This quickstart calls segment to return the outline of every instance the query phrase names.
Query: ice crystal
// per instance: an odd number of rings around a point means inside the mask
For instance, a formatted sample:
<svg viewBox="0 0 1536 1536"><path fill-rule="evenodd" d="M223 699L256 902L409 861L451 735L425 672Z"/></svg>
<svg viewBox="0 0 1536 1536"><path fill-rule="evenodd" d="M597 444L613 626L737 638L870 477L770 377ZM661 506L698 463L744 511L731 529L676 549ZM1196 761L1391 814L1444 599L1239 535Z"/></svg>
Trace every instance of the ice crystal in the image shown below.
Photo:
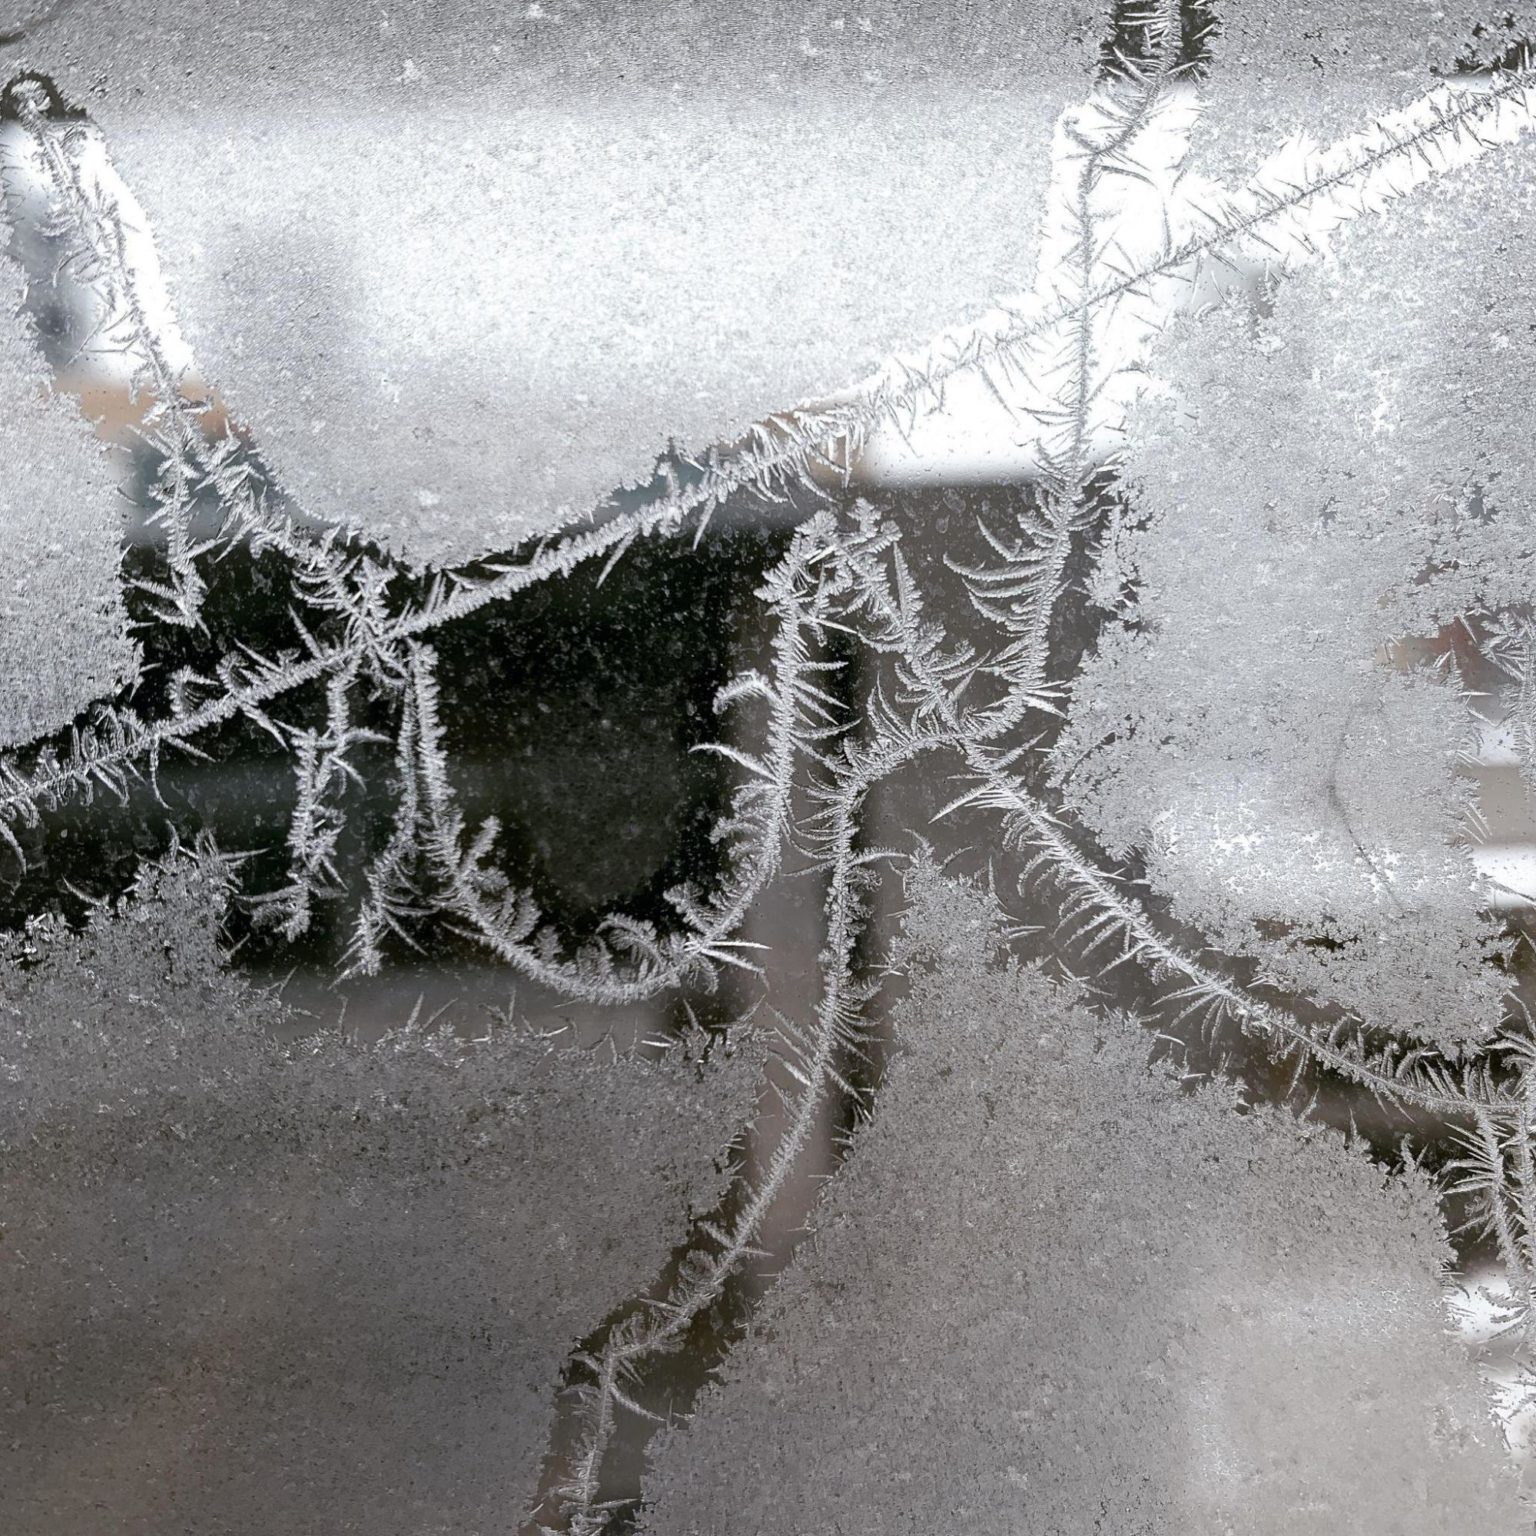
<svg viewBox="0 0 1536 1536"><path fill-rule="evenodd" d="M1297 1512L1331 1529L1512 1527L1511 1486L1470 1368L1436 1326L1444 1205L1463 1264L1498 1262L1497 1324L1518 1375L1536 1327L1536 1089L1523 904L1488 854L1535 774L1536 667L1530 603L1527 178L1536 84L1504 20L1350 7L1307 68L1297 18L1233 4L759 11L703 20L683 4L616 19L574 2L397 17L348 3L299 28L278 0L213 11L176 2L147 19L79 3L34 24L0 107L13 250L57 393L130 406L112 441L127 511L118 597L142 654L130 678L16 728L0 769L8 1193L20 1390L6 1434L33 1523L209 1526L256 1505L294 1526L596 1532L761 1526L1262 1529ZM473 1046L411 1022L377 1045L293 1044L295 995L395 1000L418 977L445 991L461 1025L489 986L524 997ZM918 494L925 428L978 398L1018 484ZM775 1043L755 1091L739 1025L749 1016ZM356 1443L356 1477L326 1503L319 1468ZM984 875L997 902L933 877L938 859ZM1278 82L1239 118L1245 57ZM234 965L285 976L282 997L255 992ZM894 943L898 869L918 900Z"/></svg>
<svg viewBox="0 0 1536 1536"><path fill-rule="evenodd" d="M148 877L117 913L104 911L81 935L42 931L11 945L0 1013L0 1164L6 1189L0 1305L5 1317L6 1377L0 1392L0 1457L11 1528L33 1532L277 1529L286 1532L491 1529L531 1501L561 1366L574 1344L661 1267L691 1208L713 1203L723 1175L717 1159L749 1108L757 1067L751 1051L704 1065L678 1049L655 1063L556 1050L509 1022L472 1042L406 1020L374 1046L345 1040L333 1027L280 1046L306 1026L222 967L216 932L217 867L184 862Z"/></svg>
<svg viewBox="0 0 1536 1536"><path fill-rule="evenodd" d="M1213 9L1209 38L1212 66L1204 96L1201 162L1228 171L1243 167L1257 154L1268 153L1277 142L1300 131L1324 140L1352 127L1361 117L1411 98L1427 75L1451 76L1461 68L1496 65L1536 29L1536 11L1514 4L1485 5L1476 0L1363 0L1325 0L1305 5L1273 5L1264 0L1225 0Z"/></svg>
<svg viewBox="0 0 1536 1536"><path fill-rule="evenodd" d="M1528 180L1519 154L1497 155L1471 184L1437 187L1399 221L1354 225L1338 237L1338 263L1294 279L1259 307L1236 303L1167 339L1158 356L1159 395L1141 409L1130 463L1141 524L1115 541L1116 570L1136 588L1123 624L1104 635L1075 687L1081 705L1056 748L1059 783L1111 851L1145 850L1148 877L1186 919L1267 960L1286 980L1390 1026L1446 1042L1491 1029L1502 1011L1500 975L1485 964L1493 936L1472 871L1463 751L1470 728L1456 651L1441 630L1529 600L1527 491L1533 407L1527 392L1509 387L1530 330L1512 317L1529 306ZM1401 275L1388 252L1422 240L1423 259ZM1475 231L1490 255L1468 274L1460 250ZM1438 677L1407 670L1426 653L1442 665Z"/></svg>
<svg viewBox="0 0 1536 1536"><path fill-rule="evenodd" d="M1341 1533L1522 1530L1514 1476L1456 1346L1445 1334L1435 1270L1447 1254L1432 1191L1421 1179L1391 1179L1343 1140L1264 1107L1239 1115L1230 1087L1181 1094L1168 1071L1148 1071L1145 1034L1125 1019L1096 1017L1038 972L994 965L1002 927L995 904L928 872L916 884L906 940L919 962L911 996L895 1013L901 1055L839 1181L817 1214L809 1252L774 1293L692 1422L661 1440L646 1530L664 1536L742 1529L768 1536L824 1529L860 1536L957 1528L979 1534L1104 1530L1294 1532L1298 1518Z"/></svg>
<svg viewBox="0 0 1536 1536"><path fill-rule="evenodd" d="M69 60L59 84L81 100L103 70L114 83L97 110L119 167L151 219L181 325L205 374L254 430L271 465L310 511L425 558L466 557L560 525L623 486L647 483L664 446L729 442L785 402L825 397L1026 277L1052 126L1095 49L1094 7L1077 0L931 13L886 0L851 13L783 4L702 20L693 5L645 6L644 21L574 4L531 19L498 2L455 7L452 24L368 3L331 4L294 39L292 6L269 0L233 8L158 6L148 47L133 13L93 4L64 12L32 42Z"/></svg>
<svg viewBox="0 0 1536 1536"><path fill-rule="evenodd" d="M0 747L27 741L66 725L91 700L112 692L135 673L136 657L116 576L121 534L115 478L90 428L66 402L49 397L46 371L37 357L36 342L19 312L22 287L14 266L0 269L0 388L5 404L0 416L0 564Z"/></svg>

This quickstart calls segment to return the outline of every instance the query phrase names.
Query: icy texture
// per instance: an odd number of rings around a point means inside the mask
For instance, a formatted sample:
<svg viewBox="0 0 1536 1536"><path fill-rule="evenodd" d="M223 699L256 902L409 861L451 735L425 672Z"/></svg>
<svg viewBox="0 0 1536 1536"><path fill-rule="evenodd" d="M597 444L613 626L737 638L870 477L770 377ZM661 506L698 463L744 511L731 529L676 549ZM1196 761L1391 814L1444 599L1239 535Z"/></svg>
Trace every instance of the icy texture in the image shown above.
<svg viewBox="0 0 1536 1536"><path fill-rule="evenodd" d="M1267 1089L1295 1069L1340 1124L1363 1106L1382 1146L1410 1127L1458 1217L1499 1251L1515 1330L1533 1329L1533 1054L1463 838L1470 712L1437 626L1528 594L1529 417L1508 373L1527 345L1519 163L1508 156L1389 227L1341 236L1337 269L1312 261L1322 234L1461 165L1475 135L1510 139L1533 119L1523 76L1386 112L1440 55L1361 14L1340 36L1340 88L1310 124L1371 130L1226 193L1181 172L1189 110L1171 4L1118 34L1142 49L1060 125L1043 222L1045 115L1088 81L1096 27L1026 7L895 26L905 7L812 21L786 7L708 25L682 7L626 26L559 5L395 19L351 4L323 19L260 0L243 8L67 9L29 47L90 117L149 221L204 368L308 507L431 557L503 544L642 476L671 437L695 449L1029 283L1031 230L1042 225L1039 288L931 353L889 358L862 397L766 428L758 480L937 403L951 380L991 389L1040 475L980 530L850 495L777 544L736 635L756 661L688 703L735 782L709 874L675 890L655 924L620 906L584 945L511 884L518 856L501 769L520 762L592 819L581 785L495 727L504 688L539 693L538 669L477 665L577 571L653 561L656 615L686 632L671 574L716 553L690 537L734 482L723 468L517 561L428 586L291 525L192 380L152 363L168 318L137 305L142 379L174 428L145 450L206 480L221 537L199 549L182 480L157 505L164 570L142 687L65 743L0 767L0 817L50 853L190 747L267 785L293 769L294 814L237 846L276 839L286 885L241 866L242 899L302 954L314 901L349 897L347 961L387 985L396 937L432 966L467 938L574 1022L731 976L724 1006L764 989L781 1050L755 1118L744 1065L593 1063L506 1030L464 1054L411 1030L367 1051L330 1039L289 1057L270 1043L278 1012L220 972L205 917L229 895L165 876L81 939L40 928L11 948L0 1145L16 1362L0 1432L25 1523L141 1529L506 1529L540 1485L542 1515L570 1533L614 1529L658 1407L678 1413L743 1316L757 1331L661 1461L655 1529L983 1529L1370 1530L1514 1529L1511 1484L1471 1378L1437 1326L1436 1273L1447 1257L1424 1175L1393 1180L1321 1131L1145 1071L1146 1035L1109 1013L1111 988ZM923 884L910 952L882 953L879 885L919 828L1028 905L1010 936L1082 978L1081 991L990 969L996 915L964 891ZM126 269L106 180L75 173L93 138L10 93L77 239ZM1153 345L1168 314L1269 264L1274 281L1314 272ZM874 1112L802 1266L788 1250L860 1111ZM196 798L184 831L225 837L261 792ZM883 1082L887 984L917 960L898 1064ZM1105 468L1149 359L1167 393ZM1533 642L1516 615L1497 656L1522 699ZM41 868L13 891L16 923L63 894ZM728 1199L715 1155L738 1125L748 1146ZM1109 611L1109 629L1081 677L1078 651ZM1140 856L1155 899L1113 865Z"/></svg>
<svg viewBox="0 0 1536 1536"><path fill-rule="evenodd" d="M58 9L67 0L4 0L0 5L0 37L7 41L18 40L32 27Z"/></svg>
<svg viewBox="0 0 1536 1536"><path fill-rule="evenodd" d="M647 1529L664 1536L731 1531L878 1533L1155 1531L1293 1533L1303 1523L1339 1536L1523 1530L1513 1483L1468 1363L1444 1332L1435 1270L1448 1256L1431 1192L1415 1178L1391 1177L1338 1139L1266 1108L1239 1115L1228 1089L1183 1093L1169 1076L1146 1068L1147 1037L1131 1025L1093 1018L1037 973L989 969L996 911L972 891L937 882L924 886L909 932L921 968L898 1020L902 1052L845 1172L817 1218L814 1251L779 1287L691 1425L668 1436L658 1457Z"/></svg>
<svg viewBox="0 0 1536 1536"><path fill-rule="evenodd" d="M1275 4L1273 0L1222 0L1212 8L1219 22L1210 39L1212 66L1209 83L1202 88L1206 123L1200 138L1202 168L1222 175L1245 170L1298 131L1322 142L1358 127L1376 113L1422 94L1439 79L1455 74L1458 63L1494 64L1513 41L1536 38L1536 12L1529 6L1490 5L1471 0L1316 0L1306 4Z"/></svg>
<svg viewBox="0 0 1536 1536"><path fill-rule="evenodd" d="M26 741L66 723L91 700L114 691L134 670L135 655L117 582L122 532L122 505L103 449L71 403L48 396L47 371L38 356L36 340L19 313L22 289L14 266L0 262L0 493L0 746Z"/></svg>
<svg viewBox="0 0 1536 1536"><path fill-rule="evenodd" d="M1310 429L1326 431L1310 451L1328 456L1349 485L1332 491L1340 507L1358 503L1378 515L1369 526L1376 539L1401 526L1428 538L1432 576L1391 597L1401 607L1390 618L1406 631L1474 610L1530 601L1535 553L1528 536L1536 508L1536 332L1530 321L1536 306L1536 189L1528 147L1492 153L1476 168L1438 182L1388 220L1364 220L1339 237L1337 263L1319 270L1315 283L1286 296L1276 320L1307 349L1321 377L1309 383ZM1457 515L1446 503L1477 497Z"/></svg>
<svg viewBox="0 0 1536 1536"><path fill-rule="evenodd" d="M677 4L614 20L609 7L469 5L415 16L353 1L321 11L263 0L234 9L162 4L147 22L114 5L77 5L35 39L71 100L89 100L122 175L149 214L179 320L201 366L311 513L357 525L421 557L467 556L588 510L618 486L647 481L669 442L699 451L776 410L854 383L888 352L979 311L995 294L1026 288L1053 120L1089 80L1100 7L1085 0L920 12L891 0L851 12L777 4L723 20Z"/></svg>
<svg viewBox="0 0 1536 1536"><path fill-rule="evenodd" d="M117 919L31 945L32 967L6 973L0 1048L0 1176L6 1189L0 1299L7 1365L0 1391L0 1466L8 1529L40 1536L145 1532L463 1532L509 1529L532 1496L562 1363L577 1341L661 1270L691 1202L712 1203L720 1180L714 1161L749 1104L756 1073L744 1054L721 1068L675 1058L658 1067L557 1053L513 1031L461 1050L408 1030L369 1050L322 1038L287 1056L272 1041L277 1008L219 969L209 921L209 887L180 870L148 881Z"/></svg>
<svg viewBox="0 0 1536 1536"><path fill-rule="evenodd" d="M1451 674L1403 668L1454 619L1526 600L1531 589L1530 496L1536 400L1524 382L1532 373L1529 163L1504 151L1383 221L1363 221L1338 238L1338 261L1291 280L1265 312L1238 305L1173 331L1153 362L1163 394L1141 412L1131 470L1141 527L1116 542L1117 572L1137 583L1128 625L1108 630L1075 686L1078 709L1055 754L1067 798L1112 853L1145 850L1148 877L1186 920L1267 961L1279 978L1392 1028L1446 1042L1485 1031L1497 1021L1502 977L1485 963L1493 935L1471 864L1461 750L1469 744L1470 715Z"/></svg>

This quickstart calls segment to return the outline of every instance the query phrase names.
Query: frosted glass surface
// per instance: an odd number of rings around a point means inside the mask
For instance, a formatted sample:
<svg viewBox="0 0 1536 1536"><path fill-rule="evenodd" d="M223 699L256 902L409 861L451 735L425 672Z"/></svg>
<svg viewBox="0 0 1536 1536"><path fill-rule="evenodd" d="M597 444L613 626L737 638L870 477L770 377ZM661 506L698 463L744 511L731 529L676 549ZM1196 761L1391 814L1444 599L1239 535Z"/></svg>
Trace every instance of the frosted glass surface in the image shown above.
<svg viewBox="0 0 1536 1536"><path fill-rule="evenodd" d="M0 10L0 1497L21 1536L368 1536L1303 1532L1456 1536L1529 1530L1536 1423L1536 538L1532 518L1536 68L1525 11L1379 3L1281 8L1236 0L841 6L116 4L41 0Z"/></svg>
<svg viewBox="0 0 1536 1536"><path fill-rule="evenodd" d="M887 3L847 14L784 4L734 19L682 4L647 8L615 23L610 8L456 5L446 27L424 12L348 2L315 9L264 0L235 7L163 5L139 20L101 3L62 11L37 44L58 33L62 83L81 96L104 71L113 84L98 109L120 167L152 221L181 324L200 364L259 438L285 485L317 516L354 525L418 558L467 557L581 516L618 487L647 483L668 444L699 453L780 408L852 385L891 352L978 312L996 295L1027 286L1053 120L1077 89L1095 41L1089 4L1004 4L957 17Z"/></svg>

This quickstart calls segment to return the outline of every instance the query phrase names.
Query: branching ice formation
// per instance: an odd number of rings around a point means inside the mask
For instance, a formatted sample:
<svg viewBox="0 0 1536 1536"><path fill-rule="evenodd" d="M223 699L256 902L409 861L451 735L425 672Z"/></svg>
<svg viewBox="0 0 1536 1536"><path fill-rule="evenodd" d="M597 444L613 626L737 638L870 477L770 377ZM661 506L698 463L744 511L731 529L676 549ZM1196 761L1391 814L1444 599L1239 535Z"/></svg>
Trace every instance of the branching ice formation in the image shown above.
<svg viewBox="0 0 1536 1536"><path fill-rule="evenodd" d="M155 783L167 754L197 754L207 733L241 719L271 735L291 759L295 784L285 884L245 895L255 915L291 940L309 931L318 902L353 898L347 966L366 973L445 930L562 996L617 1006L758 964L742 925L794 853L824 878L826 935L815 1015L784 1024L781 1132L721 1224L705 1222L665 1293L619 1319L574 1362L574 1443L537 1514L545 1529L593 1534L612 1525L606 1472L622 1415L649 1416L639 1385L758 1252L768 1220L835 1095L868 1104L851 1068L867 1047L876 983L858 948L880 866L897 855L862 839L867 797L918 759L942 757L959 782L934 819L980 814L1020 860L1018 882L1047 891L1060 920L1055 942L1094 980L1122 967L1145 972L1165 1022L1257 1035L1296 1070L1296 1088L1320 1075L1358 1085L1410 1130L1427 1115L1455 1122L1465 1143L1447 1192L1472 1200L1510 1274L1520 1328L1536 1328L1536 1192L1532 1140L1536 1050L1520 1020L1462 1061L1298 999L1272 1000L1180 935L1111 867L1040 780L1037 749L1072 703L1055 636L1075 556L1101 557L1113 528L1121 433L1149 351L1172 317L1254 274L1274 283L1316 256L1331 231L1532 128L1536 75L1524 61L1484 84L1448 86L1324 149L1294 142L1233 191L1183 169L1191 110L1178 5L1163 2L1138 18L1144 52L1123 57L1059 129L1035 291L885 367L846 397L773 415L738 442L685 462L688 477L635 510L612 510L521 552L412 580L348 531L313 526L286 503L156 328L131 245L146 238L91 129L33 77L7 89L6 183L10 197L43 196L60 267L94 295L94 343L122 358L146 410L137 433L158 467L146 516L164 575L132 577L151 621L202 633L211 564L238 551L283 562L292 588L291 644L265 654L238 643L164 679L154 713L123 700L100 706L67 736L0 762L0 838L17 861L59 808ZM497 818L472 825L458 805L441 713L435 633L586 565L620 562L640 539L698 543L720 505L742 492L820 496L833 506L804 518L757 594L773 628L769 670L743 674L719 694L718 709L755 722L756 747L712 745L740 773L727 819L717 829L726 875L718 888L673 890L670 927L614 912L591 941L573 948L496 863ZM909 432L960 375L976 375L1029 427L1038 472L1029 509L948 560L985 627L985 644L950 632L889 513L847 493L860 456L877 431ZM350 892L337 857L369 747L391 748L389 830ZM1509 681L1508 718L1528 776L1534 749L1532 636L1527 618L1497 627L1489 651ZM864 669L857 713L838 702L834 643L852 644Z"/></svg>

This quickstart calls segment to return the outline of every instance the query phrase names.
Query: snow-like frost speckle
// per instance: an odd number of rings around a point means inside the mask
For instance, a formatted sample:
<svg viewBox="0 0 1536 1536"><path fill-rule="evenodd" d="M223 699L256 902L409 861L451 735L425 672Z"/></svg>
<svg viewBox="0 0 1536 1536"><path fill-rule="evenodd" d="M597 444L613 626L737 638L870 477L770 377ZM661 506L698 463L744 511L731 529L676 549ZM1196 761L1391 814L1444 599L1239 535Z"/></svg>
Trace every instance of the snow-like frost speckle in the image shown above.
<svg viewBox="0 0 1536 1536"><path fill-rule="evenodd" d="M115 917L99 916L82 936L44 932L10 942L0 1004L0 1179L6 1187L0 1277L7 1368L0 1389L0 1470L9 1529L35 1536L167 1532L475 1532L502 1528L531 1501L563 1360L607 1312L659 1274L693 1204L710 1205L723 1183L716 1159L750 1106L757 1069L745 1048L721 1066L672 1056L657 1065L557 1052L511 1028L469 1045L406 1029L370 1049L324 1035L290 1051L275 1044L279 1006L219 968L207 874L185 866L149 876Z"/></svg>
<svg viewBox="0 0 1536 1536"><path fill-rule="evenodd" d="M21 278L7 262L0 269L0 503L0 746L27 741L65 724L91 700L112 692L134 673L137 662L117 581L122 535L122 503L102 446L69 402L49 396L46 370L37 354L37 342L21 315Z"/></svg>
<svg viewBox="0 0 1536 1536"><path fill-rule="evenodd" d="M1423 96L1473 36L1464 8L1117 6L1113 53L1100 0L935 10L882 0L863 11L482 4L429 9L75 2L27 42L3 106L36 163L33 277L77 267L100 301L51 314L44 281L28 297L49 361L114 350L145 503L127 601L148 604L141 683L65 740L2 765L17 925L64 895L49 868L92 866L101 798L123 792L121 858L140 859L164 812L242 857L155 869L79 934L46 917L0 943L0 1313L9 1336L0 1425L7 1512L36 1530L472 1532L515 1525L529 1507L569 1532L651 1529L1402 1531L1528 1527L1477 1383L1443 1330L1436 1279L1449 1254L1430 1191L1506 1268L1511 1341L1532 1330L1533 1049L1478 848L1468 770L1503 707L1501 750L1536 780L1530 524L1528 185L1506 143L1533 123L1528 69ZM649 616L691 634L672 574L727 549L686 539L738 484L845 466L878 482L883 434L988 388L1034 481L982 531L848 497L740 563L774 632L726 623L763 665L687 700L700 748L741 770L710 871L669 892L665 934L629 906L630 878L564 885L609 912L588 945L512 887L524 840L554 867L583 853L545 825L532 775L610 842L628 818L636 729L615 704L602 805L481 698L541 686L539 665L480 666L541 626L530 586L656 561ZM349 958L383 990L391 934L435 967L469 940L572 1004L537 998L574 1036L597 1007L665 994L746 967L721 1004L772 1013L781 1049L753 1118L754 1054L692 1031L659 1061L590 1059L506 1021L472 1044L410 1024L369 1048L330 1034L293 1047L294 1019L223 969L213 923L241 879L248 912L304 954L313 901L363 888ZM1133 997L1152 1026L1262 1082L1257 1037L1336 1113L1423 1135L1424 1165L1395 1175L1315 1126L1148 1065L1151 1032L1112 1010ZM417 558L464 555L541 530L646 477L660 454L673 491L531 555L429 583L311 531L270 485ZM1009 916L918 862L905 940L880 953L881 878L921 826L1024 910ZM263 815L293 766L286 885L255 880ZM1297 125L1341 143L1280 149L1250 184L1222 191L1183 156L1228 170ZM224 780L206 797L161 770L210 744ZM188 366L144 243L121 235L142 217L201 368ZM1382 233L1370 213L1444 173L1457 180ZM696 1423L655 1441L649 1407L680 1416L723 1354ZM1221 21L1205 128L1193 33ZM1006 938L1081 978L995 963ZM1249 303L1162 327L1249 283ZM847 1159L799 1253L805 1208ZM826 400L894 350L858 399ZM1123 442L1119 414L1159 374Z"/></svg>
<svg viewBox="0 0 1536 1536"><path fill-rule="evenodd" d="M1221 175L1248 170L1281 141L1301 131L1321 142L1350 131L1387 107L1400 105L1456 71L1459 64L1491 65L1516 41L1536 37L1536 11L1529 6L1491 5L1469 0L1311 0L1305 4L1275 4L1273 0L1220 0L1210 41L1212 68L1203 89L1206 124L1200 138L1201 164Z"/></svg>
<svg viewBox="0 0 1536 1536"><path fill-rule="evenodd" d="M303 49L291 45L292 6L264 0L236 8L158 7L154 46L137 47L132 13L89 4L61 15L53 42L74 57L60 84L91 107L153 226L173 305L203 372L247 424L284 485L315 515L354 525L422 558L468 557L587 511L618 487L646 482L669 442L699 452L775 410L852 385L884 357L1029 286L1053 120L1090 79L1100 6L1076 2L917 11L893 1L845 14L780 4L704 20L694 6L645 7L645 24L607 8L551 7L542 22L484 2L421 18L355 2L304 12ZM182 17L187 52L167 46Z"/></svg>
<svg viewBox="0 0 1536 1536"><path fill-rule="evenodd" d="M816 1219L813 1252L779 1286L691 1424L667 1436L658 1455L647 1529L664 1536L730 1531L867 1533L1156 1531L1294 1533L1297 1523L1343 1536L1524 1530L1508 1465L1469 1362L1445 1333L1436 1269L1449 1257L1431 1190L1416 1177L1392 1177L1337 1137L1265 1107L1240 1115L1228 1088L1189 1092L1147 1064L1148 1037L1131 1023L1093 1017L1038 973L990 966L997 912L974 890L930 878L921 881L907 936L918 973L897 1019L901 1052L846 1169Z"/></svg>
<svg viewBox="0 0 1536 1536"><path fill-rule="evenodd" d="M1536 187L1528 152L1514 146L1487 154L1476 167L1438 181L1387 219L1362 220L1335 239L1337 258L1280 298L1275 320L1307 353L1318 376L1309 382L1308 430L1324 430L1313 452L1332 461L1335 505L1372 512L1369 535L1380 541L1404 525L1429 543L1418 579L1392 594L1391 621L1408 633L1477 609L1529 603L1536 566L1528 531L1536 514L1536 332Z"/></svg>
<svg viewBox="0 0 1536 1536"><path fill-rule="evenodd" d="M1511 273L1528 244L1515 209L1484 218L1509 281L1484 270L1468 281L1453 251L1480 201L1525 200L1515 160L1496 157L1454 193L1436 191L1392 228L1361 225L1339 240L1339 263L1295 277L1264 307L1236 303L1168 335L1153 364L1161 386L1134 420L1130 472L1140 526L1119 535L1114 559L1136 589L1124 624L1109 626L1073 686L1078 707L1055 749L1055 774L1067 801L1113 853L1143 852L1148 878L1185 920L1216 934L1224 948L1259 956L1281 981L1391 1028L1448 1044L1485 1033L1498 1022L1505 979L1489 962L1497 939L1468 845L1466 763L1473 721L1442 625L1530 590L1523 504L1533 399L1492 345L1511 294L1530 294ZM1446 332L1446 314L1467 321L1469 334Z"/></svg>

